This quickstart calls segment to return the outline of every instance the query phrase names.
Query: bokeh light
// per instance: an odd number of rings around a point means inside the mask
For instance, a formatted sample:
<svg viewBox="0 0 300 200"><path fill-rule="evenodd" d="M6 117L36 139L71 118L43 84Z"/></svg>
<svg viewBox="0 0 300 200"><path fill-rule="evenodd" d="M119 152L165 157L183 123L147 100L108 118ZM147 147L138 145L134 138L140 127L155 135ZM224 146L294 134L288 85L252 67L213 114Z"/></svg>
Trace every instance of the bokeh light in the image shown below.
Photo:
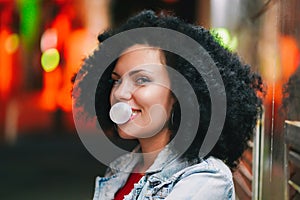
<svg viewBox="0 0 300 200"><path fill-rule="evenodd" d="M54 48L52 48L43 52L42 56L41 57L41 63L42 67L46 72L50 72L54 70L58 67L60 60L60 56L58 50Z"/></svg>
<svg viewBox="0 0 300 200"><path fill-rule="evenodd" d="M52 48L56 48L57 46L58 39L57 30L55 29L47 29L43 34L41 38L41 42L40 47L42 52L46 51L48 49Z"/></svg>
<svg viewBox="0 0 300 200"><path fill-rule="evenodd" d="M15 53L19 46L19 36L16 34L10 34L5 41L5 50L10 54Z"/></svg>
<svg viewBox="0 0 300 200"><path fill-rule="evenodd" d="M29 0L31 1L25 0L19 0L17 1L20 12L20 33L22 36L22 41L24 44L25 48L30 48L34 45L34 41L38 34L38 31L40 28L39 24L41 19L40 15L41 13L40 6L40 2L42 1L36 0Z"/></svg>
<svg viewBox="0 0 300 200"><path fill-rule="evenodd" d="M211 29L211 32L216 39L218 40L221 45L228 49L232 51L234 51L236 50L238 45L238 41L236 36L232 36L228 29L224 28L215 28Z"/></svg>

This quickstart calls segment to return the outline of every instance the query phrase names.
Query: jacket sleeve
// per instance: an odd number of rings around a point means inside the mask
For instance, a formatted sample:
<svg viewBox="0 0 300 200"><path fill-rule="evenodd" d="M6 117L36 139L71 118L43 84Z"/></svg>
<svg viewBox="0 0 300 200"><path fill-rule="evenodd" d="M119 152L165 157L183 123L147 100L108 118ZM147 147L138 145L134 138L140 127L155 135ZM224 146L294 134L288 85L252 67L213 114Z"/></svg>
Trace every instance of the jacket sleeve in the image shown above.
<svg viewBox="0 0 300 200"><path fill-rule="evenodd" d="M171 192L165 200L199 200L203 199L216 200L235 200L235 195L233 182L231 176L229 177L219 171L201 171L203 172L194 173L187 176L178 181Z"/></svg>

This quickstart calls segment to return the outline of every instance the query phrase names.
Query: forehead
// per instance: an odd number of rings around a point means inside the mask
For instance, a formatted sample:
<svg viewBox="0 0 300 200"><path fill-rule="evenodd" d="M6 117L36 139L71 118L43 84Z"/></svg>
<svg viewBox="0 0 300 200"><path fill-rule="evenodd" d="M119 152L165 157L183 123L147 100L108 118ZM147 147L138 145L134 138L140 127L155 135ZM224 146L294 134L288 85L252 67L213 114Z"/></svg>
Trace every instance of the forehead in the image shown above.
<svg viewBox="0 0 300 200"><path fill-rule="evenodd" d="M167 70L162 66L165 65L165 61L163 53L160 49L153 47L152 47L145 45L134 45L122 53L118 60L114 69L114 71L121 75L134 69L141 69L145 68L149 70L155 70L153 71L162 70Z"/></svg>

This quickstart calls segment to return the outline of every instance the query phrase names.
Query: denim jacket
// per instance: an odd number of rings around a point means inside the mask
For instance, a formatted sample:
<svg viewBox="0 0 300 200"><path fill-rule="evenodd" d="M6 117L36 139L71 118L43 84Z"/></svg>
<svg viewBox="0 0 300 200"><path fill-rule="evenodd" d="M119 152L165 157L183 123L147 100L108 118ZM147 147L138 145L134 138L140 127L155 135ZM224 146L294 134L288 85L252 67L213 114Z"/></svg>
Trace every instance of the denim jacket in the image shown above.
<svg viewBox="0 0 300 200"><path fill-rule="evenodd" d="M144 176L140 179L138 183L134 184L134 187L130 193L124 197L124 200L160 200L164 199L169 200L197 200L201 199L218 200L235 200L235 195L232 174L229 168L220 160L214 157L210 157L204 160L200 158L192 161L185 161L179 158L178 153L167 145L158 155L151 167L146 171ZM114 196L117 191L124 186L130 174L123 171L132 171L141 158L141 156L133 156L133 154L127 154L112 162L108 171L104 177L96 177L95 191L93 200L109 200L114 199Z"/></svg>

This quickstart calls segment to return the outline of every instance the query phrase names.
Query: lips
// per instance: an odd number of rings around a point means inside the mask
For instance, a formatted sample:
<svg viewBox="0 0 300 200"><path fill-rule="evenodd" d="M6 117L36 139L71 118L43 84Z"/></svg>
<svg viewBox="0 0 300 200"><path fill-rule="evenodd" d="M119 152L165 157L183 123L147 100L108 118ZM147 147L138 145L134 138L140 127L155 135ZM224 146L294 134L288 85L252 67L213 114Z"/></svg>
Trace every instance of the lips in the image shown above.
<svg viewBox="0 0 300 200"><path fill-rule="evenodd" d="M132 114L130 118L130 120L132 120L138 116L139 113L140 115L141 111L142 110L132 108Z"/></svg>

